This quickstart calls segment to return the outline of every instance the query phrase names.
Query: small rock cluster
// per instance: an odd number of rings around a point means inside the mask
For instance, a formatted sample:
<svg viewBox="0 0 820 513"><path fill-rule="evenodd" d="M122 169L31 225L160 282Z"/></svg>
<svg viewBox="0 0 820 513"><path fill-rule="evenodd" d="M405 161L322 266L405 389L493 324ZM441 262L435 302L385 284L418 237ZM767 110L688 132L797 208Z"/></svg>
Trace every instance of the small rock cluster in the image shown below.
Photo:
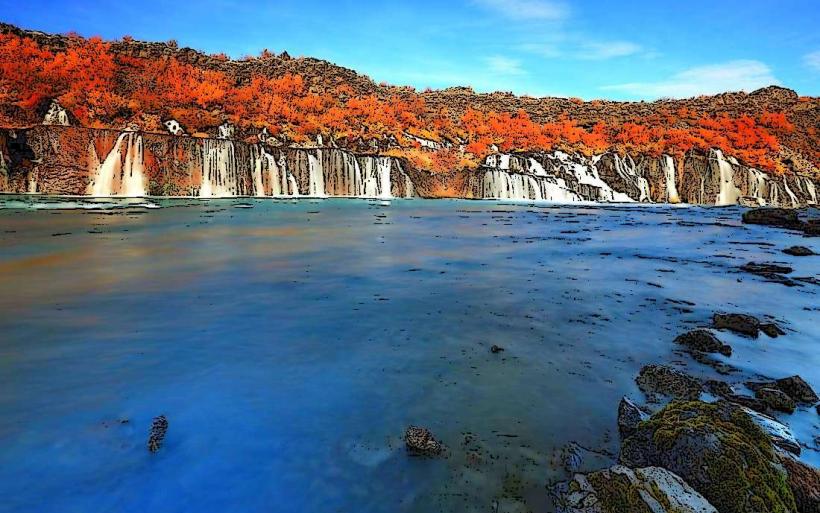
<svg viewBox="0 0 820 513"><path fill-rule="evenodd" d="M151 427L147 444L148 450L153 453L157 452L161 448L168 429L168 421L164 414L154 418Z"/></svg>

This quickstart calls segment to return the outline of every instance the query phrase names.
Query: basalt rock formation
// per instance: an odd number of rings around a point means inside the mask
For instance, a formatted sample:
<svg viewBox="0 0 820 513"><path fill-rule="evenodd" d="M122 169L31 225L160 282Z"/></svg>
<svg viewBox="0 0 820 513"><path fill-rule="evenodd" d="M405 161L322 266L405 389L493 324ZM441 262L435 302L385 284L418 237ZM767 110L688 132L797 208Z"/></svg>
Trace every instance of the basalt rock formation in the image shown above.
<svg viewBox="0 0 820 513"><path fill-rule="evenodd" d="M671 157L623 156L611 152L590 158L563 152L490 155L477 170L457 170L447 174L420 171L402 158L373 154L362 154L335 147L290 147L232 139L229 132L218 138L199 138L130 130L124 131L57 125L43 125L21 130L0 130L0 192L101 196L186 196L209 197L251 196L333 196L381 198L442 197L568 202L587 201L610 202L684 202L709 205L755 204L794 208L817 204L816 184L807 177L792 174L777 178L740 165L715 150L708 156L687 157L680 171Z"/></svg>

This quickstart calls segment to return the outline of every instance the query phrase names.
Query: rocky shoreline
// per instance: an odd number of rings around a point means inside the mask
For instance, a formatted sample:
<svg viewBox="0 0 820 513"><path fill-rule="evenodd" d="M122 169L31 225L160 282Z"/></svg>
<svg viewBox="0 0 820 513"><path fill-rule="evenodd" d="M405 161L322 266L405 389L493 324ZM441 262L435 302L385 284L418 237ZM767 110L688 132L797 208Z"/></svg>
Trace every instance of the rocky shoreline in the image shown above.
<svg viewBox="0 0 820 513"><path fill-rule="evenodd" d="M643 366L635 380L646 401L623 397L617 407L617 430L620 436L619 454L605 454L570 444L561 458L571 477L564 481L547 483L547 492L556 513L752 513L769 512L816 513L820 511L820 470L798 460L804 448L820 449L820 435L812 441L799 440L785 422L776 418L801 412L820 415L820 397L800 375L736 381L744 373L730 364L713 359L714 354L730 360L733 348L720 340L723 332L751 339L765 338L761 344L789 334L776 323L739 312L715 312L709 324L680 334L672 341L699 364L714 365L718 372L735 376L733 382L715 379L701 380L678 368L676 364L651 364ZM446 458L442 443L427 428L409 427L405 438L409 455ZM800 230L808 226L791 211L779 209L748 210L743 222ZM494 505L495 511L529 511L525 503L517 499ZM793 256L814 255L809 249L788 252Z"/></svg>

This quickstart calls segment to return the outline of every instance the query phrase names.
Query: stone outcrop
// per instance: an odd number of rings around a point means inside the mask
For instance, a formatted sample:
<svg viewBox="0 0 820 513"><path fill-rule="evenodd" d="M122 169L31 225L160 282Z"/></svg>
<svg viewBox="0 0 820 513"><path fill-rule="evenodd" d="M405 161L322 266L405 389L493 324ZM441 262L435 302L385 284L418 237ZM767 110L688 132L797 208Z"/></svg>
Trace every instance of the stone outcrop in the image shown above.
<svg viewBox="0 0 820 513"><path fill-rule="evenodd" d="M236 140L186 137L131 131L102 130L73 127L41 126L26 130L0 132L0 151L8 165L0 180L3 192L106 196L188 196L203 197L262 196L348 196L382 198L416 196L410 169L402 160L390 157L356 154L337 148L294 148L272 147L262 143L251 144ZM231 128L225 124L221 132L228 135Z"/></svg>
<svg viewBox="0 0 820 513"><path fill-rule="evenodd" d="M657 467L631 469L617 464L611 468L587 474L576 474L570 482L560 483L552 489L557 512L563 513L717 513L716 509L699 493L678 476L667 470Z"/></svg>
<svg viewBox="0 0 820 513"><path fill-rule="evenodd" d="M695 401L691 402L674 402L640 425L635 433L622 442L621 464L638 468L650 466L660 466L679 476L701 494L722 513L796 512L795 499L787 481L786 471L781 464L769 438L741 407L723 401L712 404Z"/></svg>

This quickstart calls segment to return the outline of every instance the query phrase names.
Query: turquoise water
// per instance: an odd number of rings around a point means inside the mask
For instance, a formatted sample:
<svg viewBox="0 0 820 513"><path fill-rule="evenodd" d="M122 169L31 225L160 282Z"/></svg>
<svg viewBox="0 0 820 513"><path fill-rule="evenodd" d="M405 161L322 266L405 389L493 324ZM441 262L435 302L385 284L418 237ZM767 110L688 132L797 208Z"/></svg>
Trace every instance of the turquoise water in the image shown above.
<svg viewBox="0 0 820 513"><path fill-rule="evenodd" d="M739 225L740 209L615 206L561 206L462 201L270 200L167 200L91 202L0 196L0 512L208 512L212 511L397 512L550 510L546 484L567 477L559 453L570 441L605 454L593 463L604 466L617 451L616 408L621 395L643 400L633 379L645 363L672 362L699 377L714 377L715 371L676 351L672 341L682 330L707 323L713 312L727 310L775 317L790 333L776 340L719 336L736 350L727 360L740 371L725 378L736 384L756 375L779 377L798 373L820 390L820 330L817 285L789 288L737 272L736 267L751 260L789 262L798 277L820 275L820 258L794 258L779 250L797 243L820 250L815 241L786 231ZM409 458L400 436L411 423L429 427L449 448L446 459ZM809 447L819 431L816 412L802 411L785 419ZM170 425L164 447L154 455L145 448L152 417L165 414ZM806 446L803 459L820 465L819 452ZM490 354L493 343L507 348L502 354Z"/></svg>

